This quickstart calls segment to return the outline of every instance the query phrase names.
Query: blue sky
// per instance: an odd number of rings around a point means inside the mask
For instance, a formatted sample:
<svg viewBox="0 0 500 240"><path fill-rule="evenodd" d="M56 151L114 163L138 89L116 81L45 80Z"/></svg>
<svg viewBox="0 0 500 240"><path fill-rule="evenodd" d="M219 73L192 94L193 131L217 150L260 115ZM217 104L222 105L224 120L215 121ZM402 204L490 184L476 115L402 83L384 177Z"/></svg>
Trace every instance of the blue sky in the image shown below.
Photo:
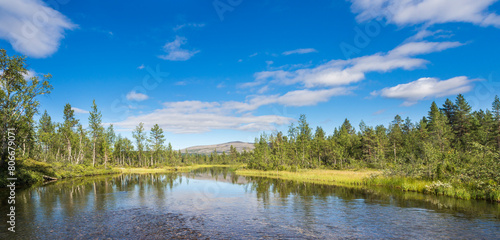
<svg viewBox="0 0 500 240"><path fill-rule="evenodd" d="M304 113L313 127L321 125L330 135L347 117L356 128L362 119L369 125L388 124L397 113L416 122L427 113L432 101L442 104L447 97L454 98L459 93L463 93L475 109L490 108L494 97L500 90L499 60L500 50L500 4L493 0L441 0L401 1L390 0L370 1L362 0L340 1L250 1L246 0L184 1L143 1L139 4L125 1L21 0L17 1L0 1L0 47L12 54L27 55L31 75L51 73L54 89L51 94L40 98L42 112L46 109L54 120L62 121L63 106L69 102L73 107L85 127L92 102L94 98L103 114L103 123L112 123L120 134L131 138L131 129L143 121L148 129L157 122L165 131L167 139L176 148L238 140L251 142L261 131L285 130Z"/></svg>

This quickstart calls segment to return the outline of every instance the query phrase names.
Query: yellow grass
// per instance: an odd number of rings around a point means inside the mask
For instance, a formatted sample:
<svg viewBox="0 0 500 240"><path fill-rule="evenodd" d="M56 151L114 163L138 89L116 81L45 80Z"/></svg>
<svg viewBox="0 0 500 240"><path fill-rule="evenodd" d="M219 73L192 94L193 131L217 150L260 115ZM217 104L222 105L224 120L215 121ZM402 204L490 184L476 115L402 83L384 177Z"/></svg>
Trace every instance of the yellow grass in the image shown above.
<svg viewBox="0 0 500 240"><path fill-rule="evenodd" d="M381 172L379 171L367 169L359 170L321 170L317 169L309 170L300 170L296 172L282 171L271 171L251 170L244 169L235 171L238 175L249 176L256 176L274 178L278 178L282 179L300 181L333 185L363 185L363 179L368 178L372 174L377 174Z"/></svg>
<svg viewBox="0 0 500 240"><path fill-rule="evenodd" d="M201 165L183 166L172 167L154 168L115 168L115 169L120 171L123 173L160 173L179 172L188 172L195 169L199 168L218 167L238 167L242 165L213 165L199 164Z"/></svg>

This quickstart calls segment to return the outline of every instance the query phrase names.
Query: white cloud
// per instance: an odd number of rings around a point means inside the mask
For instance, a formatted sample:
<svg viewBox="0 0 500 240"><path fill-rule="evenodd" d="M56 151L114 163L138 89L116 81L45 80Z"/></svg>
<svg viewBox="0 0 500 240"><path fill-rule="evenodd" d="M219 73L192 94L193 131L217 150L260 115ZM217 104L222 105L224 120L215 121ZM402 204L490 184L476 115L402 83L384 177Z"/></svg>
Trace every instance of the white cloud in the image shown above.
<svg viewBox="0 0 500 240"><path fill-rule="evenodd" d="M90 112L79 108L73 107L70 108L76 113L79 114L87 114Z"/></svg>
<svg viewBox="0 0 500 240"><path fill-rule="evenodd" d="M216 87L219 88L225 88L226 86L224 82L219 83Z"/></svg>
<svg viewBox="0 0 500 240"><path fill-rule="evenodd" d="M173 84L179 86L184 86L188 84L188 82L186 81L179 81Z"/></svg>
<svg viewBox="0 0 500 240"><path fill-rule="evenodd" d="M312 48L308 48L304 49L299 49L288 51L286 51L282 53L283 55L300 54L305 54L310 53L317 52L317 50Z"/></svg>
<svg viewBox="0 0 500 240"><path fill-rule="evenodd" d="M187 43L187 39L183 37L177 36L176 35L176 38L173 42L169 42L164 45L163 50L168 54L164 55L160 55L159 58L166 60L175 61L184 61L188 60L196 54L200 52L199 50L190 50L182 49L181 46Z"/></svg>
<svg viewBox="0 0 500 240"><path fill-rule="evenodd" d="M200 28L205 26L205 24L203 23L185 23L187 24L182 24L178 25L172 29L175 31L177 31L183 28L188 27L196 27Z"/></svg>
<svg viewBox="0 0 500 240"><path fill-rule="evenodd" d="M149 99L149 95L148 97L147 95L142 93L137 93L136 91L132 91L128 93L127 92L126 98L127 100L134 101L143 101Z"/></svg>
<svg viewBox="0 0 500 240"><path fill-rule="evenodd" d="M313 90L298 90L289 92L282 96L278 98L277 103L287 106L308 106L315 105L321 102L326 102L333 96L347 95L351 93L350 89L344 88L331 88L333 89Z"/></svg>
<svg viewBox="0 0 500 240"><path fill-rule="evenodd" d="M137 67L137 69L141 69L141 70L145 68L145 66L146 65L142 64L141 65Z"/></svg>
<svg viewBox="0 0 500 240"><path fill-rule="evenodd" d="M357 14L357 21L366 21L380 17L386 18L387 22L402 26L406 25L425 24L429 25L442 23L455 22L464 22L471 23L482 26L492 26L500 28L500 17L495 13L489 12L488 8L498 0L404 0L378 0L374 1L366 0L350 0L352 4L351 10Z"/></svg>
<svg viewBox="0 0 500 240"><path fill-rule="evenodd" d="M219 129L243 130L248 131L262 131L275 129L275 125L282 125L287 124L293 120L285 117L275 115L255 116L251 115L239 116L222 115L213 113L180 113L175 110L166 108L154 111L155 112L146 115L130 117L121 122L114 123L115 126L131 129L138 125L138 123L143 122L146 128L150 128L155 124L157 124L165 130L174 133L201 133Z"/></svg>
<svg viewBox="0 0 500 240"><path fill-rule="evenodd" d="M25 80L31 80L31 78L37 76L38 74L33 70L28 70L27 74L25 74Z"/></svg>
<svg viewBox="0 0 500 240"><path fill-rule="evenodd" d="M0 38L7 40L13 47L17 51L30 57L41 58L47 57L56 52L64 35L64 30L72 30L78 26L73 24L68 18L59 12L51 8L45 3L39 0L20 0L12 1L2 0L0 3Z"/></svg>
<svg viewBox="0 0 500 240"><path fill-rule="evenodd" d="M452 32L450 31L446 31L441 29L433 31L428 30L427 27L429 26L424 26L423 28L419 30L416 34L407 39L408 42L413 42L422 40L428 37L432 36L436 39L441 38L449 38L453 36Z"/></svg>
<svg viewBox="0 0 500 240"><path fill-rule="evenodd" d="M406 101L401 105L406 106L410 106L417 103L418 101L430 98L441 97L469 92L473 88L472 83L476 79L470 79L464 76L460 76L445 80L440 80L436 78L421 78L415 81L409 83L396 85L397 86L385 88L379 91L375 91L370 94L373 96L382 96L388 98L403 99Z"/></svg>
<svg viewBox="0 0 500 240"><path fill-rule="evenodd" d="M224 103L212 102L190 101L183 101L181 102L170 102L164 103L165 108L156 110L151 113L143 115L130 117L121 122L113 123L117 126L131 129L138 125L142 121L147 129L155 124L158 124L167 131L175 133L201 133L219 129L254 131L273 130L278 125L288 124L292 119L285 117L274 115L255 116L247 112L244 115L234 114L234 106L229 102Z"/></svg>
<svg viewBox="0 0 500 240"><path fill-rule="evenodd" d="M462 46L463 44L459 42L429 42L423 41L421 42L411 42L400 46L389 52L389 54L400 56L412 56L442 51L447 49Z"/></svg>
<svg viewBox="0 0 500 240"><path fill-rule="evenodd" d="M244 130L247 131L261 131L274 130L277 125L282 125L290 123L293 119L286 117L274 115L254 116L251 112L263 106L273 104L278 104L286 106L308 106L328 101L332 96L349 94L351 90L344 88L332 88L334 89L310 90L298 90L289 92L283 95L268 95L250 96L247 101L243 102L234 101L220 102L185 101L164 103L164 108L156 110L152 113L130 117L121 122L113 123L117 126L124 128L132 129L142 121L148 127L158 124L167 131L175 133L200 133L218 129Z"/></svg>
<svg viewBox="0 0 500 240"><path fill-rule="evenodd" d="M386 72L397 69L411 70L417 68L425 66L429 61L417 58L413 56L441 51L450 48L461 46L463 43L455 42L431 42L423 41L421 42L411 42L401 45L386 53L377 53L372 55L355 58L347 60L332 60L326 63L313 68L304 68L291 71L280 70L259 72L254 75L255 81L242 84L241 87L253 87L270 82L275 84L288 85L299 83L303 84L306 88L321 87L331 87L351 84L365 79L365 74L371 72Z"/></svg>

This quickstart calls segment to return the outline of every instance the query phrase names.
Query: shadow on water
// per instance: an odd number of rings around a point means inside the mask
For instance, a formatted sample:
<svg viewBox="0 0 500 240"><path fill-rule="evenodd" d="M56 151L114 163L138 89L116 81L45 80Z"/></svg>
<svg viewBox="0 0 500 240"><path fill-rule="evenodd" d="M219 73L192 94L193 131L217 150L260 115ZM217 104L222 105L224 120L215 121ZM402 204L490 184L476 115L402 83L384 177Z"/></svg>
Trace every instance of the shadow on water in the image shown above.
<svg viewBox="0 0 500 240"><path fill-rule="evenodd" d="M245 177L236 175L232 169L223 167L196 169L189 173L125 174L71 179L16 191L16 234L7 233L4 221L0 225L0 239L63 238L126 238L131 239L140 237L152 239L161 238L206 238L293 237L313 238L318 237L400 237L394 229L380 230L381 224L393 224L405 219L398 219L397 215L414 217L425 231L436 231L433 225L441 219L429 221L425 219L434 216L445 216L456 229L473 229L480 226L480 236L487 237L500 233L500 205L483 201L471 201L382 188L365 189L340 187L261 177ZM192 201L194 194L205 190L207 184L218 189L216 194L203 194L202 201L211 203L202 208ZM0 192L0 215L6 216L9 207L6 202L8 191L3 188ZM410 238L421 236L399 232ZM373 216L378 214L384 216L382 220ZM444 235L425 235L429 237L440 237Z"/></svg>

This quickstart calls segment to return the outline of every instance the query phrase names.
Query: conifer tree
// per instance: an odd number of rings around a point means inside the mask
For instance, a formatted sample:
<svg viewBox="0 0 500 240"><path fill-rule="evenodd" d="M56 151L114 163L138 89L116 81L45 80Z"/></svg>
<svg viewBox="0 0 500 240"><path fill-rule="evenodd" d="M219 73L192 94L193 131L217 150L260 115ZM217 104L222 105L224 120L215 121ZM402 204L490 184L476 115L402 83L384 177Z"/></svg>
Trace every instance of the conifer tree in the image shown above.
<svg viewBox="0 0 500 240"><path fill-rule="evenodd" d="M95 168L96 158L96 149L100 140L101 140L103 133L103 127L101 126L102 122L102 115L100 111L98 109L94 98L91 108L89 119L89 124L91 137L92 147L92 164Z"/></svg>

